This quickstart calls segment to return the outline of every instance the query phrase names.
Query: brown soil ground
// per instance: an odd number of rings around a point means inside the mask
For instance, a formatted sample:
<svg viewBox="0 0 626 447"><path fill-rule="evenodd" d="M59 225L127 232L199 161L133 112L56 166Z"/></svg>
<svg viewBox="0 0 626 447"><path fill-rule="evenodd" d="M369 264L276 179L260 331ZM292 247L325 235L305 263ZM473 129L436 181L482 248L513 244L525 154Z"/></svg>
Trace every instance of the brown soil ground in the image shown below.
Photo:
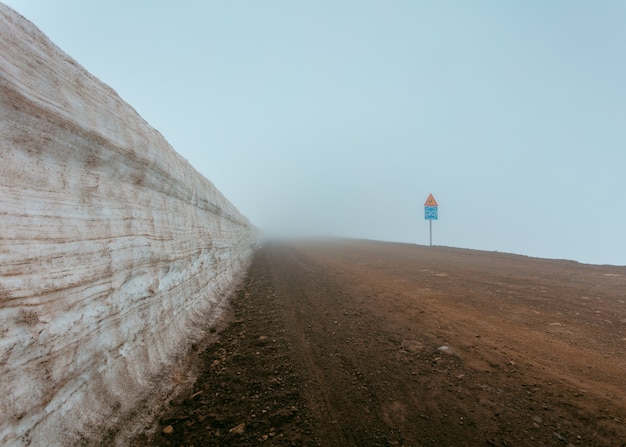
<svg viewBox="0 0 626 447"><path fill-rule="evenodd" d="M568 261L545 260L513 255L448 248L339 239L335 240L267 244L257 252L245 283L232 300L232 320L215 334L217 340L201 354L202 370L189 392L169 407L153 437L138 437L133 445L180 446L586 446L626 446L626 267L584 265Z"/></svg>

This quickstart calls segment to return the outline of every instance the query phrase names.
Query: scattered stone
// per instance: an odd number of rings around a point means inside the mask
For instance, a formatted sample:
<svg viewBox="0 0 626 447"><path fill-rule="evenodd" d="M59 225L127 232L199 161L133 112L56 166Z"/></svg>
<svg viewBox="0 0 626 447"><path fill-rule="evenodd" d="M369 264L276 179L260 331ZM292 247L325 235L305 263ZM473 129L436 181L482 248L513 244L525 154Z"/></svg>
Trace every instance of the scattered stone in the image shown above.
<svg viewBox="0 0 626 447"><path fill-rule="evenodd" d="M415 353L421 352L423 350L424 346L421 342L414 340L403 340L401 346L404 350Z"/></svg>
<svg viewBox="0 0 626 447"><path fill-rule="evenodd" d="M437 351L443 354L444 354L455 357L459 357L458 353L452 348L444 345L438 348Z"/></svg>
<svg viewBox="0 0 626 447"><path fill-rule="evenodd" d="M173 433L174 431L173 427L172 425L168 425L162 429L162 433L166 435L169 435Z"/></svg>
<svg viewBox="0 0 626 447"><path fill-rule="evenodd" d="M234 427L229 430L229 433L240 435L244 434L246 426L245 422L240 424Z"/></svg>

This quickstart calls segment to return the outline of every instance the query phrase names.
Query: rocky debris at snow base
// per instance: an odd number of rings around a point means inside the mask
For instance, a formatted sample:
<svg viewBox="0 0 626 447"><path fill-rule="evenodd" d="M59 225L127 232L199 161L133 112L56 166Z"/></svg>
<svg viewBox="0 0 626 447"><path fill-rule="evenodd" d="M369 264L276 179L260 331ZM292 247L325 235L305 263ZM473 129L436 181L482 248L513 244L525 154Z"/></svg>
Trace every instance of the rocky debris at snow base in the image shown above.
<svg viewBox="0 0 626 447"><path fill-rule="evenodd" d="M97 444L108 431L111 444L130 423L132 415L150 410L148 396L177 383L182 377L172 369L172 360L183 358L198 325L219 316L226 295L247 265L255 232L246 218L206 179L170 147L161 134L145 122L132 107L53 44L35 26L8 7L0 3L0 231L0 446Z"/></svg>

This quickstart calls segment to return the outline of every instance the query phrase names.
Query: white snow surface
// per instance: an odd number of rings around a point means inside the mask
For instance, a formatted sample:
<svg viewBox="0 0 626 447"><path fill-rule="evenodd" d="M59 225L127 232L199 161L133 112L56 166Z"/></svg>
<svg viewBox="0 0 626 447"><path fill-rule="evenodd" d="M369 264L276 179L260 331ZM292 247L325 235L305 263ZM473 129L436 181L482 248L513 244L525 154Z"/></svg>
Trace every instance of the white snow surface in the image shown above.
<svg viewBox="0 0 626 447"><path fill-rule="evenodd" d="M256 230L218 190L170 147L163 137L114 92L60 50L31 23L0 2L0 446L44 445L48 446L122 444L116 434L148 402L177 358L183 357L190 343L201 335L199 329L220 315L228 296L249 264Z"/></svg>

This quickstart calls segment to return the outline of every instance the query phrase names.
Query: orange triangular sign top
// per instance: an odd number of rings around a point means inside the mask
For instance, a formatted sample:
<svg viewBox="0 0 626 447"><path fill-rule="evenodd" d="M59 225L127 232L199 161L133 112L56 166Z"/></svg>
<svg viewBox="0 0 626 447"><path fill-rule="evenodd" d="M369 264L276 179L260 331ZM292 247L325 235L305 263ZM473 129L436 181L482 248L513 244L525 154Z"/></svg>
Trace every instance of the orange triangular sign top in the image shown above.
<svg viewBox="0 0 626 447"><path fill-rule="evenodd" d="M425 207L437 207L438 205L438 204L433 195L431 193L424 204Z"/></svg>

